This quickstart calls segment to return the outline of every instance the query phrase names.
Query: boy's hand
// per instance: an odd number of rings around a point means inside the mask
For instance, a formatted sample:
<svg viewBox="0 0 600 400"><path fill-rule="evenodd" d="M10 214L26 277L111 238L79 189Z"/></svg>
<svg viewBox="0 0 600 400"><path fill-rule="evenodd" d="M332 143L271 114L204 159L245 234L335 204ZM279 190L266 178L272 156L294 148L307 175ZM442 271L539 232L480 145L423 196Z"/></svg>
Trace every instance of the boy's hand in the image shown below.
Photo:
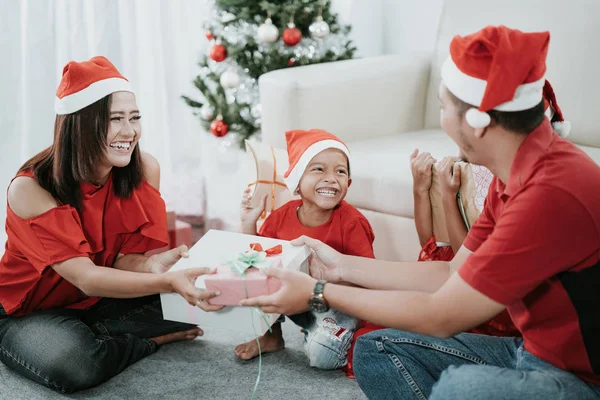
<svg viewBox="0 0 600 400"><path fill-rule="evenodd" d="M241 203L240 210L240 214L242 227L254 227L256 230L256 223L259 218L265 210L268 195L266 193L262 198L258 207L252 208L250 204L250 193L251 189L247 188L244 193Z"/></svg>
<svg viewBox="0 0 600 400"><path fill-rule="evenodd" d="M440 177L440 183L442 194L443 195L451 196L455 197L460 189L461 183L461 171L460 164L456 164L454 163L460 159L456 157L445 157L440 163L439 167Z"/></svg>
<svg viewBox="0 0 600 400"><path fill-rule="evenodd" d="M415 194L419 194L428 193L432 183L432 167L436 160L428 153L419 153L419 149L415 149L413 153L410 156L410 162L413 179L413 190Z"/></svg>

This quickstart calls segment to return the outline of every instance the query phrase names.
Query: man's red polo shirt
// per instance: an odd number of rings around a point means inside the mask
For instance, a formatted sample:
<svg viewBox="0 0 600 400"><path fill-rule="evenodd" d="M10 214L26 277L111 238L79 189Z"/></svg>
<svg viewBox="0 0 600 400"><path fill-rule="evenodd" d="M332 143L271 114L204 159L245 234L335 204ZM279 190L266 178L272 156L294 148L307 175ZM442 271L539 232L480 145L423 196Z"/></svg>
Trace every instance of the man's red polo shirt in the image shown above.
<svg viewBox="0 0 600 400"><path fill-rule="evenodd" d="M465 247L474 252L457 272L471 286L495 301L506 305L513 321L523 336L525 349L540 358L558 367L572 372L587 381L600 385L600 167L582 151L553 131L549 122L545 120L521 145L513 162L506 185L496 178L492 181L483 212L470 231L464 243Z"/></svg>

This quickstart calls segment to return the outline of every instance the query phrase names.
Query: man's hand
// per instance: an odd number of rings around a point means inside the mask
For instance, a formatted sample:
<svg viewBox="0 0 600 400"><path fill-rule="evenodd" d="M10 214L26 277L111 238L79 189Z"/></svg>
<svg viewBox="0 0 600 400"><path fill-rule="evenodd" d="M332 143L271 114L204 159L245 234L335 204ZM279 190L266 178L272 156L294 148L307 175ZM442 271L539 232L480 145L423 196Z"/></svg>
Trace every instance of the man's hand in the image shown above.
<svg viewBox="0 0 600 400"><path fill-rule="evenodd" d="M279 279L282 283L281 288L276 292L272 294L242 300L239 305L246 306L256 306L266 313L275 313L287 315L292 315L307 311L309 310L309 301L314 290L315 285L317 281L306 274L300 272L287 270L280 268L267 268L262 270L267 276L271 276Z"/></svg>
<svg viewBox="0 0 600 400"><path fill-rule="evenodd" d="M442 195L455 197L460 189L461 183L461 171L460 164L455 164L459 159L456 157L445 157L439 164L440 179L440 183Z"/></svg>
<svg viewBox="0 0 600 400"><path fill-rule="evenodd" d="M309 263L310 275L314 278L320 280L325 280L334 283L339 283L343 281L342 272L342 263L343 255L324 243L316 239L311 238L307 236L302 236L291 241L292 245L299 246L306 245L312 250L312 254L309 259Z"/></svg>
<svg viewBox="0 0 600 400"><path fill-rule="evenodd" d="M150 256L146 261L146 265L144 270L149 272L158 274L166 272L180 259L189 257L189 254L187 246L183 245L173 249L169 250L161 253Z"/></svg>
<svg viewBox="0 0 600 400"><path fill-rule="evenodd" d="M410 163L413 180L413 190L415 194L421 194L428 193L432 183L432 167L436 161L429 152L421 153L416 148L410 156Z"/></svg>

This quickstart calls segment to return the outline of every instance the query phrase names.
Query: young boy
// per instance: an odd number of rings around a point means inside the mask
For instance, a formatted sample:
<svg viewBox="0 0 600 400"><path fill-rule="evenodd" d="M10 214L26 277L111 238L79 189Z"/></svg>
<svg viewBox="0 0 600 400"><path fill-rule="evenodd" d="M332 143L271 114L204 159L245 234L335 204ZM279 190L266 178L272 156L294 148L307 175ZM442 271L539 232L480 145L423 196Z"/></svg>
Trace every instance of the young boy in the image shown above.
<svg viewBox="0 0 600 400"><path fill-rule="evenodd" d="M432 167L435 163L434 158L428 153L419 153L417 148L410 156L413 179L415 222L416 227L422 249L419 255L419 261L450 261L461 246L467 234L467 230L460 213L456 199L461 183L460 165L454 166L455 161L461 159L456 157L447 157L442 160L439 165L441 191L447 230L450 244L442 244L437 242L433 234L433 225L429 193L432 183ZM558 105L551 84L546 80L543 91L543 98L546 109L546 113L558 135L567 136L570 129L570 124L564 121L562 113ZM471 330L472 333L477 333L498 336L521 336L506 310L490 321ZM486 194L491 180L491 172L489 180L477 183L486 186L481 188Z"/></svg>
<svg viewBox="0 0 600 400"><path fill-rule="evenodd" d="M296 130L285 133L290 166L284 177L289 190L300 195L301 200L292 200L271 213L262 226L258 235L285 240L292 240L304 234L320 240L344 254L374 258L373 249L374 233L368 221L356 208L344 201L348 188L351 184L349 154L348 148L335 136L325 131L315 129L308 131ZM311 366L321 369L338 369L347 365L347 354L352 342L354 331L359 327L359 320L334 310L321 314L309 312L288 317L303 329L304 337L304 348ZM259 207L251 208L249 204L249 190L245 191L241 206L242 233L257 235L256 223L265 208L266 196ZM272 326L272 331L259 338L261 352L274 352L284 348L280 320ZM236 355L242 359L248 360L259 355L256 340L236 346Z"/></svg>

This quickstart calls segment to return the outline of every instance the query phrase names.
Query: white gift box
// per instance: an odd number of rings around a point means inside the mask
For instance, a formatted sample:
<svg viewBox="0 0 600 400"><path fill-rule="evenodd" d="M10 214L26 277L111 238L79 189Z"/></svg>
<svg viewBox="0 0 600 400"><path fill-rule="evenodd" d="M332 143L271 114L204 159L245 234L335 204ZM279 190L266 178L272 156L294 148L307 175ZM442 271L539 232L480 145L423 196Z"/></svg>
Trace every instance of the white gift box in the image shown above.
<svg viewBox="0 0 600 400"><path fill-rule="evenodd" d="M300 271L308 273L308 258L311 250L306 246L293 246L287 241L218 230L209 230L189 251L189 258L181 259L172 267L171 271L202 267L215 267L233 259L240 253L249 249L250 243L259 243L265 249L281 244L283 248L282 254L278 256L281 260L283 268ZM212 327L253 334L263 334L278 318L280 314L266 314L266 321L256 309L249 307L228 307L216 312L206 312L198 307L191 306L184 298L175 293L161 294L163 319L193 324L203 327ZM196 280L196 286L201 289L205 289L203 275Z"/></svg>

